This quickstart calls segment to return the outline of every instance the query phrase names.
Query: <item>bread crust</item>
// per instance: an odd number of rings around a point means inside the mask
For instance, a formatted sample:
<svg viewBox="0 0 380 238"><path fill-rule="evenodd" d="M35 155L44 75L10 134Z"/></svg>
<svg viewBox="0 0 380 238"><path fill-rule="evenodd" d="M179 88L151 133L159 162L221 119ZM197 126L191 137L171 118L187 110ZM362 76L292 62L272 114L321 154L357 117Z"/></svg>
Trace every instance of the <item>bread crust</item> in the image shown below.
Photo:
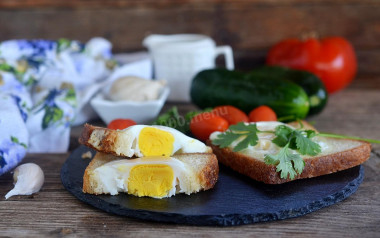
<svg viewBox="0 0 380 238"><path fill-rule="evenodd" d="M204 167L200 172L198 176L200 181L201 186L205 191L214 187L218 179L219 169L218 161L216 155L211 153L208 153L209 157L208 158L208 163L207 161L208 166L204 166Z"/></svg>
<svg viewBox="0 0 380 238"><path fill-rule="evenodd" d="M219 170L219 166L217 158L215 154L211 153L185 153L181 154L178 154L173 157L179 158L177 157L198 157L202 156L207 158L207 160L205 164L200 171L197 172L197 176L200 182L200 184L203 190L207 190L213 188L216 183L218 179Z"/></svg>
<svg viewBox="0 0 380 238"><path fill-rule="evenodd" d="M82 132L78 140L79 143L87 146L93 148L91 145L88 145L88 142L93 131L96 127L86 123L83 128Z"/></svg>
<svg viewBox="0 0 380 238"><path fill-rule="evenodd" d="M94 157L86 168L84 173L83 180L83 189L82 189L84 193L97 194L92 185L91 184L91 174L93 170L102 165L111 161L115 160L115 157L109 154L106 154L101 152L97 152ZM119 159L124 159L121 157L119 157Z"/></svg>
<svg viewBox="0 0 380 238"><path fill-rule="evenodd" d="M240 173L267 184L279 184L298 179L309 178L332 173L354 167L366 161L370 156L371 148L371 144L363 141L360 146L347 150L331 154L305 159L305 166L303 172L295 177L294 179L282 179L279 172L276 172L276 165L268 165L262 161L245 155L241 153L235 152L228 148L220 148L212 144L210 140L206 143L211 147L219 162L227 166Z"/></svg>
<svg viewBox="0 0 380 238"><path fill-rule="evenodd" d="M114 149L116 146L116 142L118 138L117 133L113 130L106 128L94 126L91 125L86 123L83 130L81 135L78 140L80 144L82 144L101 152L112 154L116 156L118 156ZM100 138L99 139L99 144L96 148L91 142L90 144L90 139L92 134L94 130L103 131L102 137Z"/></svg>

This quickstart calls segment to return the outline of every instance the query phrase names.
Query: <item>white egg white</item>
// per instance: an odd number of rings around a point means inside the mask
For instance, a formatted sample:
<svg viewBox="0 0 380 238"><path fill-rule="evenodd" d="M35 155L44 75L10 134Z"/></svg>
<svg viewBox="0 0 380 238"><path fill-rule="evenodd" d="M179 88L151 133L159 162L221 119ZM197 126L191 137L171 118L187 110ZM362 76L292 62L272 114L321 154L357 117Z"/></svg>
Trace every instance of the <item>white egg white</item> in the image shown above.
<svg viewBox="0 0 380 238"><path fill-rule="evenodd" d="M142 129L147 127L151 127L159 129L168 132L172 134L174 138L173 151L172 155L176 153L202 153L207 152L208 149L206 145L200 141L190 137L175 129L169 127L163 126L154 126L140 125L136 125L127 128L121 131L124 142L125 140L123 151L127 151L126 156L130 157L134 156L138 157L142 157L144 156L140 150L139 145L139 136Z"/></svg>

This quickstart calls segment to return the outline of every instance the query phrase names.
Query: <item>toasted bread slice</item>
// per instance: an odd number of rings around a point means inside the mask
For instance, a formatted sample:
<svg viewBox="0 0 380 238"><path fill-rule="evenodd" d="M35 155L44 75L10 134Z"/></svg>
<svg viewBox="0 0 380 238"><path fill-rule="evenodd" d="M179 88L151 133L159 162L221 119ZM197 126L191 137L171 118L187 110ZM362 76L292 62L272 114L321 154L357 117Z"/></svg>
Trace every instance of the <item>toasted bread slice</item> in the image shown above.
<svg viewBox="0 0 380 238"><path fill-rule="evenodd" d="M301 156L305 162L304 170L293 179L288 178L284 179L280 177L280 173L276 171L276 165L269 165L264 162L265 151L260 151L260 153L251 150L249 153L247 151L235 152L234 153L230 147L225 148L221 148L212 144L210 140L206 143L211 147L219 162L227 166L240 173L267 184L279 184L298 179L315 177L332 173L354 167L363 163L370 157L371 148L371 144L363 141L322 137L318 136L314 139L324 146L321 153L317 156ZM305 128L315 130L315 128L309 124L303 122ZM294 123L290 126L298 127L299 123Z"/></svg>
<svg viewBox="0 0 380 238"><path fill-rule="evenodd" d="M136 150L137 138L133 138L128 128L124 130L113 130L101 127L98 127L87 124L85 124L81 135L79 139L79 143L83 144L96 150L101 152L108 153L112 154L116 156L122 156L131 157L136 156L140 157L143 155L136 154ZM182 148L175 152L176 154L185 153L191 153L195 152L204 153L210 153L212 152L211 148L205 145L201 142L187 136L174 129L166 127L166 130L176 134L176 136L180 136L183 141L183 148ZM157 128L165 128L160 126L154 126Z"/></svg>
<svg viewBox="0 0 380 238"><path fill-rule="evenodd" d="M188 194L198 192L202 190L207 190L213 188L218 178L219 167L218 166L218 162L215 155L211 153L193 153L189 154L180 154L170 157L177 163L183 164L183 170L187 175L177 179L176 189L173 190L177 193L182 192ZM87 167L83 177L83 192L91 194L110 194L114 195L120 192L124 192L128 193L128 184L124 181L128 181L128 177L123 177L122 181L123 185L114 183L117 188L110 188L110 184L109 181L116 181L118 176L122 176L130 172L117 173L118 168L114 167L116 172L107 174L104 173L105 170L99 173L99 167L110 165L109 163L118 163L127 158L123 157L120 157L109 154L98 152ZM128 161L130 162L134 161L142 158L129 158ZM102 178L112 176L106 181ZM180 178L186 181L179 181ZM183 184L183 188L179 186Z"/></svg>

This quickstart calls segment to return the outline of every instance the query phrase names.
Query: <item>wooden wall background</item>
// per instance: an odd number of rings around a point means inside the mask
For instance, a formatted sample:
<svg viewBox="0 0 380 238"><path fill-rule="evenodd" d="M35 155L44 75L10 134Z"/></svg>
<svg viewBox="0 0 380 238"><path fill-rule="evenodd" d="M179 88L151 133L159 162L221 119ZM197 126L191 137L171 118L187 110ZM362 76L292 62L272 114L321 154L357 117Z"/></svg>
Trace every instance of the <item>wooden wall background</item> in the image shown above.
<svg viewBox="0 0 380 238"><path fill-rule="evenodd" d="M141 42L144 37L152 33L170 34L181 33L198 33L210 35L219 44L227 44L233 47L237 68L248 69L264 61L268 48L273 44L284 38L291 37L298 37L306 32L315 31L322 37L335 35L344 36L352 42L356 50L359 63L359 74L365 75L380 74L380 0L374 0L233 0L229 1L221 0L103 0L0 0L0 41L17 38L42 38L55 39L63 37L85 41L94 36L101 36L110 40L113 44L114 52L131 52L143 49Z"/></svg>

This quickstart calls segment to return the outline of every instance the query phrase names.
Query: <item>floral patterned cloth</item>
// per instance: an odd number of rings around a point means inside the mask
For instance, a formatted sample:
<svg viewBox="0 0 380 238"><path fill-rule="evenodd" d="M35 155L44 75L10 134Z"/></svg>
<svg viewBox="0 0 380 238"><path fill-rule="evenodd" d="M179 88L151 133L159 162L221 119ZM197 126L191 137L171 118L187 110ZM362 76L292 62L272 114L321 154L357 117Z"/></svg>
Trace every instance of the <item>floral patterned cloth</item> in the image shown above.
<svg viewBox="0 0 380 238"><path fill-rule="evenodd" d="M69 146L70 126L78 113L78 97L88 86L105 79L109 75L116 64L111 55L111 45L107 40L100 38L93 38L86 45L76 41L62 40L55 41L41 40L11 40L0 43L0 171L0 175L12 168L28 153L41 152L66 152Z"/></svg>

